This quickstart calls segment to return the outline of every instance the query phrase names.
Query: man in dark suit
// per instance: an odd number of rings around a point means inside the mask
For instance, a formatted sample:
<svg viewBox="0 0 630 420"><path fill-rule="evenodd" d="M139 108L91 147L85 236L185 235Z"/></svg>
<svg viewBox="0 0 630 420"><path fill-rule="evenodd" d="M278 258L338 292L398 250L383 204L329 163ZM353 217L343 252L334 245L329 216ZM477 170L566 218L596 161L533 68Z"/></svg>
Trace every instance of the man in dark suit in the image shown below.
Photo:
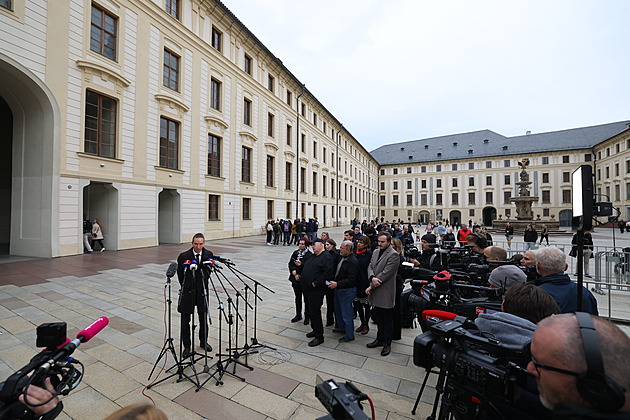
<svg viewBox="0 0 630 420"><path fill-rule="evenodd" d="M337 264L333 268L336 274L334 279L328 286L329 289L333 289L335 294L334 301L335 317L337 321L338 327L334 332L344 333L344 336L339 339L339 342L348 342L354 340L354 318L353 301L356 296L356 279L358 275L358 261L353 252L354 247L352 241L344 241L340 246L340 258Z"/></svg>
<svg viewBox="0 0 630 420"><path fill-rule="evenodd" d="M377 336L375 340L367 345L368 348L383 347L381 354L383 357L389 355L391 351L391 342L393 338L393 309L395 305L396 285L396 276L400 260L399 254L395 251L391 245L391 235L387 232L380 232L378 236L378 243L379 249L373 252L372 258L368 270L368 277L370 280L370 285L366 290L370 301L374 307L373 312L378 327Z"/></svg>
<svg viewBox="0 0 630 420"><path fill-rule="evenodd" d="M198 233L193 236L192 243L192 248L180 254L177 260L178 266L177 276L181 287L178 305L178 310L181 314L181 339L184 349L182 355L183 358L187 358L192 354L191 349L191 334L190 319L196 305L197 313L199 317L199 338L201 348L211 352L212 348L207 342L207 326L208 322L207 311L207 291L208 281L204 274L203 261L207 261L209 257L214 256L212 252L204 248L205 238L202 233Z"/></svg>

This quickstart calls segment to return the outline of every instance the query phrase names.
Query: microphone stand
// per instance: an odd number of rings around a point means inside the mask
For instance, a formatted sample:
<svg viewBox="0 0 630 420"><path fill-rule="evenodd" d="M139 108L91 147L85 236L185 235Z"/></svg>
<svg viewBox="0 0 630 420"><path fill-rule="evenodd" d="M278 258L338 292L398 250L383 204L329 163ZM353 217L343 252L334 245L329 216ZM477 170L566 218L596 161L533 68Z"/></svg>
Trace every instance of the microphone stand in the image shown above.
<svg viewBox="0 0 630 420"><path fill-rule="evenodd" d="M253 354L257 352L256 349L264 347L273 350L277 350L277 349L265 344L259 342L257 338L257 318L258 300L262 301L262 299L259 295L258 289L259 285L271 293L276 294L273 290L247 275L235 268L232 262L232 266L228 265L229 268L235 275L240 280L246 285L246 294L248 289L252 290L238 274L250 280L254 283L253 295L254 293L254 312L253 335L251 339L251 345L245 347L249 354Z"/></svg>
<svg viewBox="0 0 630 420"><path fill-rule="evenodd" d="M167 278L165 286L165 289L168 289L167 310L168 317L167 334L167 338L155 363L154 364L147 380L149 381L160 361L164 357L168 357L169 352L175 361L175 364L165 371L168 372L177 367L177 371L167 377L162 379L154 384L150 384L147 388L148 389L173 377L178 375L180 379L184 368L182 362L184 361L179 361L174 347L172 335L172 315L171 308L172 304L171 293L171 280L172 276L169 276L167 271ZM173 263L177 267L177 263Z"/></svg>
<svg viewBox="0 0 630 420"><path fill-rule="evenodd" d="M228 324L230 334L231 330L232 314L227 315L225 311L223 302L221 300L217 291L217 288L211 276L213 272L227 295L227 291L223 285L218 275L218 269L223 268L215 264L208 265L204 264L204 269L211 269L212 271L208 276L209 282L212 283L213 290L218 302L218 317L219 321L218 332L218 353L216 354L219 360L210 368L215 368L214 372L203 372L209 374L209 376L203 383L199 384L196 390L197 391L207 383L212 377L216 381L215 386L223 385L222 377L226 373L242 381L245 381L245 379L231 372L227 371L227 367L230 362L229 357L226 361L222 358L227 355L222 353L222 324L225 319ZM230 312L231 299L228 294L228 309Z"/></svg>
<svg viewBox="0 0 630 420"><path fill-rule="evenodd" d="M195 363L204 358L204 363L203 370L199 373L209 373L208 358L212 359L213 357L208 355L208 351L206 346L208 341L209 329L208 317L209 305L208 282L209 275L202 264L200 264L198 269L201 270L202 289L203 295L202 299L204 307L204 311L205 315L203 320L200 320L201 326L203 326L205 333L203 344L203 355L199 355L201 356L195 360L193 359ZM194 342L194 337L191 337L191 341Z"/></svg>

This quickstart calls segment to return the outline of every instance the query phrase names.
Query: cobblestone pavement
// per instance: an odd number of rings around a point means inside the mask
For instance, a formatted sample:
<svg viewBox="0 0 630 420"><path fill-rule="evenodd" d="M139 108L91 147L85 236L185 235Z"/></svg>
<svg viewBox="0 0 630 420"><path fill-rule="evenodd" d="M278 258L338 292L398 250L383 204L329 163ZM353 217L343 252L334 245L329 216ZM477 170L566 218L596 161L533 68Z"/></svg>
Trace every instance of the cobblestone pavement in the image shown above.
<svg viewBox="0 0 630 420"><path fill-rule="evenodd" d="M165 332L166 269L181 251L188 249L186 244L123 251L98 253L47 260L24 260L0 264L0 377L5 378L27 363L35 353L35 327L44 322L66 321L70 337L100 316L108 316L111 324L89 342L84 344L72 355L85 364L84 379L77 389L63 399L65 408L61 419L98 419L127 404L149 400L141 394L164 342ZM261 348L260 353L238 358L253 368L252 372L239 365L236 372L244 381L229 375L224 376L224 384L218 386L205 370L203 360L195 363L202 382L209 379L198 392L190 381L178 382L172 378L145 391L171 419L313 419L325 415L325 410L313 394L317 376L352 381L375 402L377 419L425 418L430 412L434 393L432 386L426 389L415 417L410 412L425 372L412 363L413 341L419 329L404 329L402 340L394 342L390 356L381 357L378 349L367 349L364 345L375 338L375 329L349 343L339 343L337 334L326 328L324 344L314 348L307 347L309 327L289 320L293 317L293 295L288 279L287 263L293 247L267 246L262 236L250 237L208 241L206 246L215 253L234 261L238 270L276 292L261 289L256 314L256 338L260 342L276 349ZM238 332L239 346L253 338L254 311L248 311L248 329L240 322ZM630 313L627 293L613 293L612 300L614 311ZM210 342L217 352L219 330L218 313L211 309ZM179 342L179 315L175 309L178 286L174 281L172 330L177 347ZM236 302L236 293L230 284L216 287L222 300L229 296ZM609 232L595 232L596 245L611 245ZM223 272L235 288L242 292L243 283L224 268ZM617 246L630 246L630 233L617 240ZM222 322L223 351L227 345L228 326ZM161 361L156 370L174 365L170 356ZM342 237L342 228L328 229L336 240ZM552 243L570 243L568 237L552 237ZM218 308L217 298L211 292L210 308ZM597 295L600 306L607 302L610 295ZM214 358L207 363L211 374L217 358L213 353ZM435 385L435 375L430 375L429 385Z"/></svg>

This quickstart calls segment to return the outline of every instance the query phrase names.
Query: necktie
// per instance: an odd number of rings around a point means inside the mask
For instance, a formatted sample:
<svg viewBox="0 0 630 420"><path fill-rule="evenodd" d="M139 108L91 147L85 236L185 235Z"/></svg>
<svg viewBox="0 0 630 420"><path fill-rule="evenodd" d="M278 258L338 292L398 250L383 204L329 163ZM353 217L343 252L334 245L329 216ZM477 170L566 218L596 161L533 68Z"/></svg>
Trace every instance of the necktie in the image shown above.
<svg viewBox="0 0 630 420"><path fill-rule="evenodd" d="M198 254L195 254L195 259L196 257L197 264L200 264L200 254L196 253Z"/></svg>

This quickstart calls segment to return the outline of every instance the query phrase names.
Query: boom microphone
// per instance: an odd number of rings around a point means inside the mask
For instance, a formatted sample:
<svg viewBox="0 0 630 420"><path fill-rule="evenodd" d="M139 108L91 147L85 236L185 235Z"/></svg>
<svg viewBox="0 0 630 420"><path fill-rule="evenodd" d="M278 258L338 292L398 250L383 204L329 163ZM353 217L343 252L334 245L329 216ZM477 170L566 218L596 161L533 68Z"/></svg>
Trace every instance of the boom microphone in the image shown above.
<svg viewBox="0 0 630 420"><path fill-rule="evenodd" d="M75 337L83 343L87 342L93 338L97 334L101 331L108 325L109 321L108 317L100 317L87 327L78 333Z"/></svg>
<svg viewBox="0 0 630 420"><path fill-rule="evenodd" d="M234 265L234 264L230 259L215 255L216 256L211 256L208 258L222 263L223 263L227 265Z"/></svg>
<svg viewBox="0 0 630 420"><path fill-rule="evenodd" d="M217 261L211 258L210 258L207 260L202 262L203 265L207 267L215 267L219 269L222 269L223 267L219 265Z"/></svg>
<svg viewBox="0 0 630 420"><path fill-rule="evenodd" d="M171 278L176 274L177 270L177 263L171 263L168 268L166 272L166 277L170 279Z"/></svg>

